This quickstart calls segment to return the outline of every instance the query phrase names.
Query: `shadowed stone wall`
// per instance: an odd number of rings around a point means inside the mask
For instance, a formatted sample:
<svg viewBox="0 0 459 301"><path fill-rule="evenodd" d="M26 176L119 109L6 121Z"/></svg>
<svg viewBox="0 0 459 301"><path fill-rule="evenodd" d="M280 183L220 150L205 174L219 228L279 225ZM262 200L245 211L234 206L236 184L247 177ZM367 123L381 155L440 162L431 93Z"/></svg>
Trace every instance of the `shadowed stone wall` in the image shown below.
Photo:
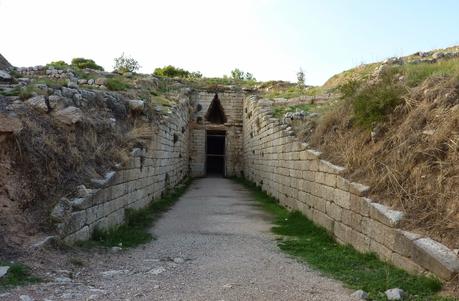
<svg viewBox="0 0 459 301"><path fill-rule="evenodd" d="M134 148L131 153L131 158L127 164L118 170L107 173L105 179L96 180L93 184L99 188L89 189L79 186L77 197L69 200L64 199L59 202L55 209L55 214L64 213L65 217L58 226L59 234L68 242L88 239L95 228L106 229L124 222L125 208L141 208L147 206L152 200L160 198L163 193L173 188L190 174L189 160L190 152L190 132L189 125L190 101L186 99L172 109L169 115L160 120L159 124L152 124L153 135L150 142L146 148Z"/></svg>

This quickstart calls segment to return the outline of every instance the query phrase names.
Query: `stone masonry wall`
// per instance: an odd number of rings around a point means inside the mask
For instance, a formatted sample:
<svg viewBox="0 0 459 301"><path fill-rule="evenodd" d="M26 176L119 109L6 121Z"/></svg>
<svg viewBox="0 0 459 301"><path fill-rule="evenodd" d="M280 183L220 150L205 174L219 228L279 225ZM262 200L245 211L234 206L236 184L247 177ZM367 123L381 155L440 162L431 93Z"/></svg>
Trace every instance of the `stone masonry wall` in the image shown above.
<svg viewBox="0 0 459 301"><path fill-rule="evenodd" d="M56 207L55 211L68 211L67 217L58 225L59 234L65 241L70 242L88 239L95 228L105 229L123 223L126 208L141 208L146 206L154 199L160 198L162 194L182 181L190 172L189 162L190 132L189 126L190 114L190 103L187 99L181 101L168 116L162 119L159 124L151 124L154 133L148 146L144 149L136 148L132 150L131 158L127 164L118 170L107 173L105 179L94 180L94 189L79 188L78 196L70 200L62 199Z"/></svg>
<svg viewBox="0 0 459 301"><path fill-rule="evenodd" d="M412 273L432 273L445 280L453 278L459 271L459 259L455 253L443 245L427 237L401 230L398 226L403 218L403 213L389 208L373 201L367 197L369 188L358 183L350 182L342 176L344 169L320 159L320 153L309 148L306 143L301 143L287 126L282 124L271 115L271 102L250 97L244 101L243 136L244 176L259 185L264 191L278 200L284 206L292 210L298 210L315 223L323 227L332 234L337 241L343 244L349 244L359 251L376 253L381 259Z"/></svg>

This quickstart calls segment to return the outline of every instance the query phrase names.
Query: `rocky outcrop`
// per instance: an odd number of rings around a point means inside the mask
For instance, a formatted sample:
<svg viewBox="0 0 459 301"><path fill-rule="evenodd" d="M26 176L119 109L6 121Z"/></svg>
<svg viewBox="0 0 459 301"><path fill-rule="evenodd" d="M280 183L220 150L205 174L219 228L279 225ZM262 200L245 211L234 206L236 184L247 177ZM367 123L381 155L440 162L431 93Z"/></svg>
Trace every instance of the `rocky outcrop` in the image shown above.
<svg viewBox="0 0 459 301"><path fill-rule="evenodd" d="M0 56L0 70L9 70L13 67L12 66L2 55L1 53Z"/></svg>

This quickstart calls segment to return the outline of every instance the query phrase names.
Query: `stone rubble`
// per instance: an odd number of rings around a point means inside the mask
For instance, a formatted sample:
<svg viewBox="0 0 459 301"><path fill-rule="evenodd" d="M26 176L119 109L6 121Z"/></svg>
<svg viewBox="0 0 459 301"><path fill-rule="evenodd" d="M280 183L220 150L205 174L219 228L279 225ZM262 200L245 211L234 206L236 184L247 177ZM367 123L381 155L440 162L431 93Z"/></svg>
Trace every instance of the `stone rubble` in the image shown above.
<svg viewBox="0 0 459 301"><path fill-rule="evenodd" d="M368 293L362 290L358 290L356 291L350 295L352 297L356 299L357 300L368 300Z"/></svg>
<svg viewBox="0 0 459 301"><path fill-rule="evenodd" d="M385 290L385 294L388 300L403 300L404 296L405 296L405 292L401 289L397 288L392 288L394 289L390 289L386 291Z"/></svg>
<svg viewBox="0 0 459 301"><path fill-rule="evenodd" d="M0 278L4 277L7 273L10 267L8 266L0 266Z"/></svg>

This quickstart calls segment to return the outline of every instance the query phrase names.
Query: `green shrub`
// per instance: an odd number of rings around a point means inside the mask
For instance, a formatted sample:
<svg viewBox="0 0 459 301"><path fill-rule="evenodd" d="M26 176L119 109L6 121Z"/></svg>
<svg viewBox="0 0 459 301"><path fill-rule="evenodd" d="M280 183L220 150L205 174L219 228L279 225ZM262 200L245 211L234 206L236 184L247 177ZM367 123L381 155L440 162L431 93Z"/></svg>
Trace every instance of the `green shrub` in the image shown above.
<svg viewBox="0 0 459 301"><path fill-rule="evenodd" d="M96 64L94 60L90 59L80 58L73 58L71 62L71 66L76 68L83 69L87 68L90 69L103 71L104 70L103 67L100 66Z"/></svg>
<svg viewBox="0 0 459 301"><path fill-rule="evenodd" d="M363 84L361 81L351 80L339 86L338 90L341 94L342 99L347 102L352 106L354 115L353 120L359 125L365 128L371 128L378 122L383 121L402 101L402 97L406 90L396 78L396 69L389 69L381 76L381 80L375 83L369 83Z"/></svg>
<svg viewBox="0 0 459 301"><path fill-rule="evenodd" d="M45 65L48 67L52 67L56 69L62 70L66 69L70 67L65 61L60 60L58 61L54 61Z"/></svg>
<svg viewBox="0 0 459 301"><path fill-rule="evenodd" d="M384 120L387 115L393 112L394 108L401 103L404 89L398 84L384 80L375 85L369 85L362 88L355 96L352 103L354 112L354 119L362 126L368 128L372 127L376 123Z"/></svg>
<svg viewBox="0 0 459 301"><path fill-rule="evenodd" d="M5 289L27 284L32 283L37 283L41 281L41 279L33 275L28 267L24 265L19 263L15 263L7 262L0 261L0 266L11 266L7 273L4 277L0 278L0 293Z"/></svg>
<svg viewBox="0 0 459 301"><path fill-rule="evenodd" d="M19 92L18 96L19 96L21 100L26 100L33 96L37 91L37 89L32 85L28 85L24 87L22 87L20 88L18 92Z"/></svg>
<svg viewBox="0 0 459 301"><path fill-rule="evenodd" d="M202 78L202 76L201 72L197 71L198 72L192 72L170 65L164 67L155 69L153 74L157 76L164 77L175 78L173 77L186 78L193 79Z"/></svg>
<svg viewBox="0 0 459 301"><path fill-rule="evenodd" d="M112 91L124 91L128 89L129 88L129 84L119 79L115 78L109 78L108 80L107 78L106 84L105 84L108 89Z"/></svg>
<svg viewBox="0 0 459 301"><path fill-rule="evenodd" d="M114 67L115 71L119 72L120 73L134 72L140 69L140 65L139 65L138 61L133 58L126 56L123 52L120 57L114 59L115 63Z"/></svg>

